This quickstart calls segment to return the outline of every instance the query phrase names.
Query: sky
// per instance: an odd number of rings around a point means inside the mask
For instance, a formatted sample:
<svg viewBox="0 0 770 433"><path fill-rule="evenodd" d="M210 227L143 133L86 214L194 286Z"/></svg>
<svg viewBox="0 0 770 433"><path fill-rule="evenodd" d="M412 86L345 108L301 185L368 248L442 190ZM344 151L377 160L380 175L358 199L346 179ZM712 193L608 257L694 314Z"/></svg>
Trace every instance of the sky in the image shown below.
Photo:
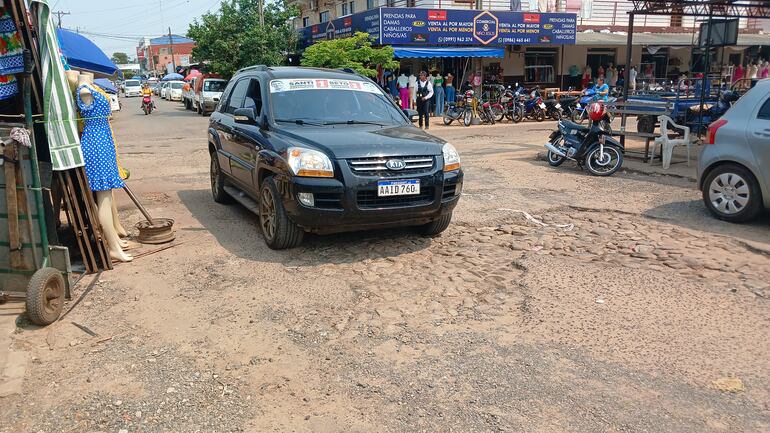
<svg viewBox="0 0 770 433"><path fill-rule="evenodd" d="M95 43L110 57L115 52L125 52L131 57L135 57L135 49L142 36L156 37L167 33L170 25L172 33L184 35L193 20L208 11L214 12L218 10L221 0L99 0L95 1L77 0L47 0L53 11L69 12L70 15L62 15L62 27L79 31Z"/></svg>

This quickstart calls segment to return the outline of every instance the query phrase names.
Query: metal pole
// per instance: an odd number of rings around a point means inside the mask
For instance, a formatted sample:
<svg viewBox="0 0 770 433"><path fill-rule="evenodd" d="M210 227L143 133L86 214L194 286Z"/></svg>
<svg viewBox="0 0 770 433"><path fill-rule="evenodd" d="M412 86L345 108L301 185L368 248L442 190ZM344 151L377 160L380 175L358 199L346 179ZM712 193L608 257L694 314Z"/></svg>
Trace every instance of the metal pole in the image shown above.
<svg viewBox="0 0 770 433"><path fill-rule="evenodd" d="M169 48L171 57L172 68L174 74L176 71L174 58L173 47L173 40L170 26L169 29L169 34L168 32L170 48L169 46Z"/></svg>
<svg viewBox="0 0 770 433"><path fill-rule="evenodd" d="M560 78L560 90L564 90L564 69L563 71L564 63L564 49L565 47L562 43L560 50L561 51L560 62L559 72L561 77Z"/></svg>
<svg viewBox="0 0 770 433"><path fill-rule="evenodd" d="M700 97L698 129L698 135L702 134L704 102L705 97L706 85L708 78L708 74L710 63L710 56L711 42L712 28L713 8L709 5L708 27L707 32L707 36L704 59L704 68L700 92Z"/></svg>
<svg viewBox="0 0 770 433"><path fill-rule="evenodd" d="M627 102L629 98L630 80L630 70L632 58L634 23L635 14L632 11L629 15L627 41L626 50L627 48L626 57L624 84L623 95L625 95L625 101ZM625 132L627 117L625 114L621 116L621 132ZM621 134L621 143L625 146L625 136Z"/></svg>

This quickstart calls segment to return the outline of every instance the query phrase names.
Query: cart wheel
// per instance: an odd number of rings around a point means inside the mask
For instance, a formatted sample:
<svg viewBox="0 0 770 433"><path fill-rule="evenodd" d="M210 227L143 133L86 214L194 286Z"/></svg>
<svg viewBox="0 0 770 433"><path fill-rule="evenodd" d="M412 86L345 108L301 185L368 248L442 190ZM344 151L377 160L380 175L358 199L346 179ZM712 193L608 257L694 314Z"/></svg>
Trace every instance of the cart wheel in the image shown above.
<svg viewBox="0 0 770 433"><path fill-rule="evenodd" d="M43 268L34 273L28 284L26 296L26 308L28 317L33 323L43 326L51 324L59 318L63 307L65 283L60 271L58 269L50 268Z"/></svg>

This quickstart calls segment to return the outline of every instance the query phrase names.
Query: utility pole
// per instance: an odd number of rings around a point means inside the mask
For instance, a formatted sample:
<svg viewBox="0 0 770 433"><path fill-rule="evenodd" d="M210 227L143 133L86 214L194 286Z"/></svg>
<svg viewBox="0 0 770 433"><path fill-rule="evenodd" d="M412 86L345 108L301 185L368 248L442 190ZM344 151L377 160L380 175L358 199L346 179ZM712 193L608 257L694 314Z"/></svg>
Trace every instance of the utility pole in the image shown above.
<svg viewBox="0 0 770 433"><path fill-rule="evenodd" d="M62 16L67 15L71 15L71 13L70 12L56 11L52 13L57 16L58 26L60 29L62 26Z"/></svg>
<svg viewBox="0 0 770 433"><path fill-rule="evenodd" d="M264 0L259 0L258 5L258 9L260 26L264 26Z"/></svg>
<svg viewBox="0 0 770 433"><path fill-rule="evenodd" d="M168 28L169 33L168 34L170 47L169 48L171 57L172 67L173 72L175 73L176 71L174 56L173 51L173 39L171 31L171 27Z"/></svg>

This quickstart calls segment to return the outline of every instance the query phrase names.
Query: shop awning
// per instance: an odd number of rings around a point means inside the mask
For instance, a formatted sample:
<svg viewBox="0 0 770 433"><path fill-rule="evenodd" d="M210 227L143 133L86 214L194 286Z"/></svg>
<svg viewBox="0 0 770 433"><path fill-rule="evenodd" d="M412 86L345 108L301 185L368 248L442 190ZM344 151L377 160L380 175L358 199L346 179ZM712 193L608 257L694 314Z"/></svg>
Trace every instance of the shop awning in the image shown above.
<svg viewBox="0 0 770 433"><path fill-rule="evenodd" d="M77 33L65 29L57 28L57 34L60 45L61 51L70 66L74 69L87 71L99 75L110 76L117 72L120 77L122 74L108 56L91 41L85 37Z"/></svg>
<svg viewBox="0 0 770 433"><path fill-rule="evenodd" d="M465 57L504 58L504 48L461 47L447 48L433 47L429 48L417 47L394 46L394 57L399 58L448 58Z"/></svg>

